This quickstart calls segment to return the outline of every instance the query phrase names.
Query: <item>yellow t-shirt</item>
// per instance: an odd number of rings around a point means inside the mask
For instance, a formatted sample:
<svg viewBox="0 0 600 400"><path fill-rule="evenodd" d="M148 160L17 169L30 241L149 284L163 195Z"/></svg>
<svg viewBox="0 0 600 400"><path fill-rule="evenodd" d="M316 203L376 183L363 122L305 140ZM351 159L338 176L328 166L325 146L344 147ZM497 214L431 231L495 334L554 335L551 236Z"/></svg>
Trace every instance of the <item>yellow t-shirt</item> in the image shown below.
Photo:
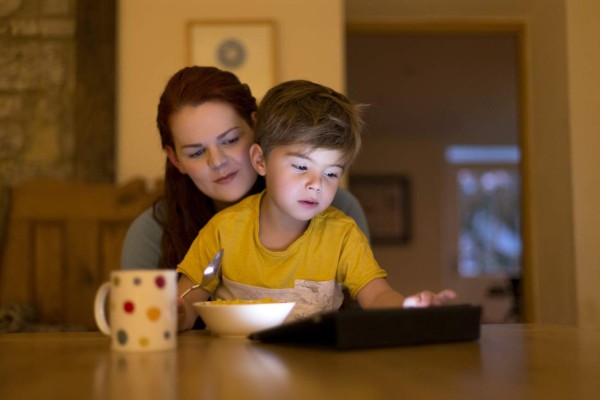
<svg viewBox="0 0 600 400"><path fill-rule="evenodd" d="M202 279L202 272L220 248L224 249L222 264L222 278L207 288L215 298L232 299L257 299L268 297L275 299L296 302L291 319L301 318L319 312L338 310L343 300L342 288L346 286L353 298L367 284L375 278L385 277L386 273L376 262L367 239L352 219L332 206L313 218L304 234L283 251L272 251L263 246L259 239L259 206L262 193L249 197L215 215L200 232L177 269L196 284Z"/></svg>

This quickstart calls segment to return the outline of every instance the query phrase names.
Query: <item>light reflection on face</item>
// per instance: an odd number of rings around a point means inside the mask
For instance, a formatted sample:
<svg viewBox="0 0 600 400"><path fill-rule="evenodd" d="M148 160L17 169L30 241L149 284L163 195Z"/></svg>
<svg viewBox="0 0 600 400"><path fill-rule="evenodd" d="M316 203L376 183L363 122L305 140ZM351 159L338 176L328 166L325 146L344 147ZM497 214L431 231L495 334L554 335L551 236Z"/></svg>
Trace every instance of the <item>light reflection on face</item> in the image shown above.
<svg viewBox="0 0 600 400"><path fill-rule="evenodd" d="M267 187L267 194L264 201L271 209L278 210L280 217L298 221L307 221L330 206L338 188L344 171L344 167L341 162L342 155L339 150L319 149L313 150L307 153L304 145L288 145L275 147L267 156L265 160L265 168Z"/></svg>

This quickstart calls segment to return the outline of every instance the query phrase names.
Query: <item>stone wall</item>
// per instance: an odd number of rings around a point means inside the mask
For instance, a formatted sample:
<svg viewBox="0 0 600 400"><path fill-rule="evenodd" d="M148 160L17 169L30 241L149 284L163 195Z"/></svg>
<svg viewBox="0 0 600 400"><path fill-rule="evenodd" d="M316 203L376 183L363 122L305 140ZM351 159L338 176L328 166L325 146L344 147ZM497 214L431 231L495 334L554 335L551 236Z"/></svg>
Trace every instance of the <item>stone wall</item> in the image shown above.
<svg viewBox="0 0 600 400"><path fill-rule="evenodd" d="M74 140L73 117L73 98L75 82L75 12L76 0L0 0L0 244L2 242L9 201L8 187L39 176L67 179L73 174L73 147Z"/></svg>
<svg viewBox="0 0 600 400"><path fill-rule="evenodd" d="M72 175L72 167L74 135L73 122L73 98L75 83L74 35L75 31L75 0L0 0L0 182L3 186L15 184L34 177L44 176L66 179Z"/></svg>
<svg viewBox="0 0 600 400"><path fill-rule="evenodd" d="M9 206L9 188L34 178L46 178L98 182L112 182L114 178L114 88L115 0L0 0L0 252Z"/></svg>
<svg viewBox="0 0 600 400"><path fill-rule="evenodd" d="M75 82L75 12L76 0L0 0L0 244L3 240L8 210L9 187L34 177L53 177L67 180L73 174L73 146L74 140L73 117L73 98Z"/></svg>

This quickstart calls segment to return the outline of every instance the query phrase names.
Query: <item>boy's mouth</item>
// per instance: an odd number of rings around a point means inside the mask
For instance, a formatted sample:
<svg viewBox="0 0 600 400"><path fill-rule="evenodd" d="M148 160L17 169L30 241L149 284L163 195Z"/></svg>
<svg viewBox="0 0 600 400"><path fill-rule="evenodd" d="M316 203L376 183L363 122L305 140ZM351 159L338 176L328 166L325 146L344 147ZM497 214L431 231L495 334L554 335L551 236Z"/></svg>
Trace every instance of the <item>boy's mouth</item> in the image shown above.
<svg viewBox="0 0 600 400"><path fill-rule="evenodd" d="M310 208L314 208L318 206L319 204L319 202L315 200L300 200L299 203L305 207Z"/></svg>

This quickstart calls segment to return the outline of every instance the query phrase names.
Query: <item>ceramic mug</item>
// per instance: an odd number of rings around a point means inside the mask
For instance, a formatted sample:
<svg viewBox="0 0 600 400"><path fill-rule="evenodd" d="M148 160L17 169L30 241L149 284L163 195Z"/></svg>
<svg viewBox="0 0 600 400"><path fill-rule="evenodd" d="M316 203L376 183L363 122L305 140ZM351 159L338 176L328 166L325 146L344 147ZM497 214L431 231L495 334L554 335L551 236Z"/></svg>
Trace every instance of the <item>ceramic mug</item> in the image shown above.
<svg viewBox="0 0 600 400"><path fill-rule="evenodd" d="M177 275L175 270L159 270L119 270L111 272L110 281L101 285L96 294L94 306L94 310L96 323L101 332L111 337L111 349L118 351L144 352L149 351L168 350L176 348L177 332ZM108 310L106 306L107 297L109 299ZM106 316L106 309L109 315L108 322Z"/></svg>

